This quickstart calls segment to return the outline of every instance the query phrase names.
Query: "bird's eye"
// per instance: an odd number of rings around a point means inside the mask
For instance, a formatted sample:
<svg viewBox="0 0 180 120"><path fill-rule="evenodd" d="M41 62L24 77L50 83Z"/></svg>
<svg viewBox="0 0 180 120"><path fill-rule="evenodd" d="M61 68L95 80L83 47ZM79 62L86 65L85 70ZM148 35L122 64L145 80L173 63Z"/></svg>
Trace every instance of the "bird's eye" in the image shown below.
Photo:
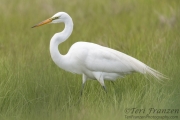
<svg viewBox="0 0 180 120"><path fill-rule="evenodd" d="M56 17L52 18L52 20L55 20L59 18L60 17Z"/></svg>

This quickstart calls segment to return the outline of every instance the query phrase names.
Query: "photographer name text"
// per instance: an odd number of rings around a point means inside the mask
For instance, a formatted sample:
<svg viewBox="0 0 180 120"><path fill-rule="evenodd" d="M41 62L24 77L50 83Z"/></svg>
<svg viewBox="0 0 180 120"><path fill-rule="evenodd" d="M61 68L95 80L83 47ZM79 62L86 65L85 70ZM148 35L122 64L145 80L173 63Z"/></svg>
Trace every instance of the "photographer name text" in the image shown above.
<svg viewBox="0 0 180 120"><path fill-rule="evenodd" d="M124 112L127 114L150 114L148 115L153 114L179 114L179 109L163 109L149 108L148 109L142 108L144 109L136 108L126 108Z"/></svg>

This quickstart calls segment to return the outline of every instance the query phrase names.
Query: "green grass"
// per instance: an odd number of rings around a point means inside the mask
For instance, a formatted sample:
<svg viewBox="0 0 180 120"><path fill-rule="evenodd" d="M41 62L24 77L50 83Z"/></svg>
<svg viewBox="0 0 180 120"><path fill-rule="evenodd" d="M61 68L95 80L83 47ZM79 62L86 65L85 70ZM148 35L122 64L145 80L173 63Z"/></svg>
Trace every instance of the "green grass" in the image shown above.
<svg viewBox="0 0 180 120"><path fill-rule="evenodd" d="M180 23L179 25L180 17L180 0L165 0L161 1L153 0L98 0L93 0L89 1L77 0L70 1L62 0L30 0L32 1L18 0L9 2L8 0L1 0L0 9L0 65L0 120L57 120L61 119L66 120L115 120L126 119L124 115L131 115L124 112L127 108L143 108L148 109L153 107L163 109L167 108L172 109L180 109L180 77L179 73L180 69ZM66 54L71 45L77 41L88 41L110 47L130 55L140 60L171 78L170 80L165 80L162 84L153 79L146 79L143 75L137 74L130 75L122 79L118 79L113 86L112 82L105 81L108 91L107 95L102 89L97 81L87 81L83 95L80 99L80 93L82 80L81 76L67 72L57 67L50 58L49 47L49 41L55 32L63 30L64 24L48 25L31 30L31 26L49 17L60 11L64 11L70 14L74 22L74 30L70 38L65 42L60 45L59 50L64 54Z"/></svg>

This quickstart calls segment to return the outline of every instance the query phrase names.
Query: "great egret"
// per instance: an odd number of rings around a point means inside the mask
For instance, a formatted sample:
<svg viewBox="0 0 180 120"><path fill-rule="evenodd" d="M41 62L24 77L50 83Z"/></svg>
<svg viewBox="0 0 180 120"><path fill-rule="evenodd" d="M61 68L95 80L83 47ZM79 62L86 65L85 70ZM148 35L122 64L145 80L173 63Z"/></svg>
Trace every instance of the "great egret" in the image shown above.
<svg viewBox="0 0 180 120"><path fill-rule="evenodd" d="M143 74L147 74L160 80L161 78L165 78L164 75L148 66L140 61L128 55L110 48L104 47L97 44L92 43L88 42L77 42L73 44L66 55L61 55L58 49L58 45L65 41L71 34L73 30L73 23L72 19L67 13L63 12L58 12L50 18L32 27L32 28L40 26L49 23L61 23L61 22L65 23L65 27L63 31L55 34L51 39L50 44L50 52L52 60L54 61L56 65L65 70L73 73L82 74L82 89L81 93L82 93L84 86L85 82L89 79L95 79L101 84L105 91L106 91L104 80L109 80L114 81L118 78L122 77L133 72L138 72Z"/></svg>

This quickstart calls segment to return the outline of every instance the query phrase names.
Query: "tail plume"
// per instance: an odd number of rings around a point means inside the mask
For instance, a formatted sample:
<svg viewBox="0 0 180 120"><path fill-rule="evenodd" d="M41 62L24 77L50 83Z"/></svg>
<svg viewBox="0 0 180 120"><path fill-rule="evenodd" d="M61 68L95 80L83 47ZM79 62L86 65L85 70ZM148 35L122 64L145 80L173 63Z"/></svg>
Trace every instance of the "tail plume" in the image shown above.
<svg viewBox="0 0 180 120"><path fill-rule="evenodd" d="M146 74L152 77L161 81L163 79L170 79L168 77L159 72L148 66L146 66L146 68L144 70L144 74Z"/></svg>
<svg viewBox="0 0 180 120"><path fill-rule="evenodd" d="M156 70L148 66L142 62L136 59L131 57L131 62L130 63L134 70L143 74L147 75L160 81L162 81L162 79L169 79L169 78Z"/></svg>

